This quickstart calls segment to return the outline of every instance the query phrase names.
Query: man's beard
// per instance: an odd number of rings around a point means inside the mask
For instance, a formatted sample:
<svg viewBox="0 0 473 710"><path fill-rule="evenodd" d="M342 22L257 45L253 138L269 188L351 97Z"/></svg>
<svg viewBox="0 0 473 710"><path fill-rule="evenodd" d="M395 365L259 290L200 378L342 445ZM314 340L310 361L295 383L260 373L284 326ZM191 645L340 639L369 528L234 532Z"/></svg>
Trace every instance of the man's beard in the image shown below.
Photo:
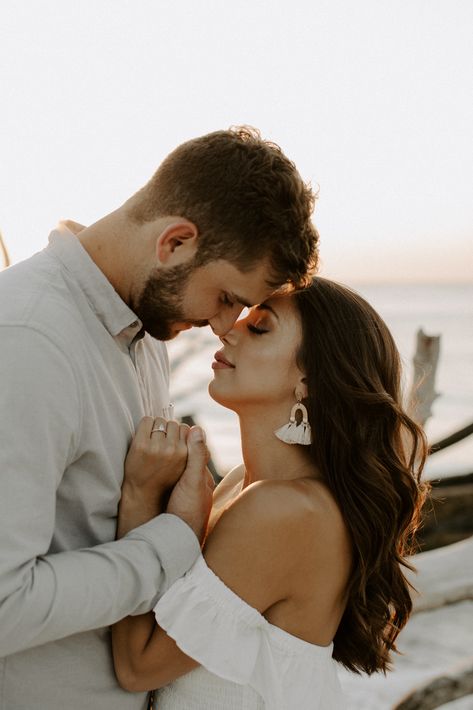
<svg viewBox="0 0 473 710"><path fill-rule="evenodd" d="M185 316L183 309L183 296L190 276L195 268L189 264L183 264L167 269L154 269L149 276L141 293L136 302L132 304L132 308L142 323L144 328L150 335L159 340L170 340L178 334L171 326L177 322L186 322L193 325L200 326L208 325L208 321L189 321Z"/></svg>

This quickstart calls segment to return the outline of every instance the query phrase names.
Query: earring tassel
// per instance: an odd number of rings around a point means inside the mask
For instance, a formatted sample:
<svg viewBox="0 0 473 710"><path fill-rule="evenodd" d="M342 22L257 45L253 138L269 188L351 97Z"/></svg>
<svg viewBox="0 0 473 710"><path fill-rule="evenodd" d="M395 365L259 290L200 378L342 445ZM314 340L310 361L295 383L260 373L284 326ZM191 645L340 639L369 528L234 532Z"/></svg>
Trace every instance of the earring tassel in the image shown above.
<svg viewBox="0 0 473 710"><path fill-rule="evenodd" d="M310 445L311 441L311 429L310 424L302 422L299 425L294 422L290 422L274 432L277 437L282 441L289 444L293 444Z"/></svg>

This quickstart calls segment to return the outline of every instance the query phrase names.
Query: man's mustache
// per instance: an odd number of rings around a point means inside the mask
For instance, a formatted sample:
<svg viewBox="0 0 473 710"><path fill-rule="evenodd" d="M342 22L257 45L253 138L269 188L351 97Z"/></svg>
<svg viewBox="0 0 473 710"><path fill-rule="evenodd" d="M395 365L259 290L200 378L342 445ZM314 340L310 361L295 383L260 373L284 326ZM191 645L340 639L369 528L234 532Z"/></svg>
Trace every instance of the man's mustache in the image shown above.
<svg viewBox="0 0 473 710"><path fill-rule="evenodd" d="M187 323L194 327L204 327L209 325L209 321L207 320L196 320L194 321L186 321L186 323Z"/></svg>

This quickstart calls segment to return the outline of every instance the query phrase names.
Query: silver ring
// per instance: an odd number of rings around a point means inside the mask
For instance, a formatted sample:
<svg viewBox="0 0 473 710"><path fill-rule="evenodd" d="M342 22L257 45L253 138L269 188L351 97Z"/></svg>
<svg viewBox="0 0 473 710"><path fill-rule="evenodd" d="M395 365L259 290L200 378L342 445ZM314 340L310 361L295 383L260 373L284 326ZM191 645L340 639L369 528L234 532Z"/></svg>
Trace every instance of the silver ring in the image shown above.
<svg viewBox="0 0 473 710"><path fill-rule="evenodd" d="M167 436L166 426L165 425L161 423L158 427L156 427L151 430L151 434L157 432L164 433L165 436Z"/></svg>

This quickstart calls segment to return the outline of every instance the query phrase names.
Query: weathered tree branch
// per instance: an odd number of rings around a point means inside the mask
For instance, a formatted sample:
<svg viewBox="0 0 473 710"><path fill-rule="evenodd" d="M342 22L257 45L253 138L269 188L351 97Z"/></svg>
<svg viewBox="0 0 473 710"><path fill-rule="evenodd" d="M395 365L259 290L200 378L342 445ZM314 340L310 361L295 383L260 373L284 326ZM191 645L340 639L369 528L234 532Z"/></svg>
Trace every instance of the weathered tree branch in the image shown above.
<svg viewBox="0 0 473 710"><path fill-rule="evenodd" d="M431 455L461 441L472 434L473 434L473 421L471 423L438 441L431 445Z"/></svg>
<svg viewBox="0 0 473 710"><path fill-rule="evenodd" d="M0 252L2 257L3 265L4 269L10 265L10 260L8 252L5 245L2 233L0 232Z"/></svg>
<svg viewBox="0 0 473 710"><path fill-rule="evenodd" d="M470 657L460 664L453 666L448 669L441 675L417 687L402 699L392 710L432 710L454 700L473 694L473 657Z"/></svg>
<svg viewBox="0 0 473 710"><path fill-rule="evenodd" d="M432 486L428 500L422 512L422 523L416 535L417 543L422 552L444 547L473 536L473 474L464 474L431 481ZM473 573L473 559L472 561L472 575Z"/></svg>
<svg viewBox="0 0 473 710"><path fill-rule="evenodd" d="M418 554L410 558L410 562L416 567L416 572L407 571L406 575L409 581L417 591L412 593L414 613L438 608L446 605L473 598L473 537L461 541L441 548Z"/></svg>

